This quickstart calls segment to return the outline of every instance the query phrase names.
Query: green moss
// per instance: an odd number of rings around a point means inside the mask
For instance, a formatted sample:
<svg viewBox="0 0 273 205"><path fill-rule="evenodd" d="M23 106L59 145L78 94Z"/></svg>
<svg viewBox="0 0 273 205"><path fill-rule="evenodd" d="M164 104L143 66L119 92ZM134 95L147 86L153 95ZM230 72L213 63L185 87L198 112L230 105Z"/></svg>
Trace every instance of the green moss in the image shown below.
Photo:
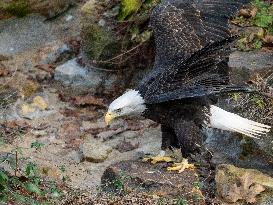
<svg viewBox="0 0 273 205"><path fill-rule="evenodd" d="M86 54L87 54L90 59L98 60L107 46L112 43L114 42L114 41L110 32L108 31L106 31L98 25L94 24L90 24L92 25L88 25L86 28L82 29L85 31L83 35L84 35L85 42L86 41L83 46Z"/></svg>
<svg viewBox="0 0 273 205"><path fill-rule="evenodd" d="M12 15L19 17L23 17L30 13L30 8L28 2L25 0L14 0L8 3L4 3L0 4L0 8L6 12L7 12Z"/></svg>
<svg viewBox="0 0 273 205"><path fill-rule="evenodd" d="M137 12L139 8L140 8L142 4L141 0L121 0L121 2L120 11L118 16L118 20L124 20L128 17Z"/></svg>

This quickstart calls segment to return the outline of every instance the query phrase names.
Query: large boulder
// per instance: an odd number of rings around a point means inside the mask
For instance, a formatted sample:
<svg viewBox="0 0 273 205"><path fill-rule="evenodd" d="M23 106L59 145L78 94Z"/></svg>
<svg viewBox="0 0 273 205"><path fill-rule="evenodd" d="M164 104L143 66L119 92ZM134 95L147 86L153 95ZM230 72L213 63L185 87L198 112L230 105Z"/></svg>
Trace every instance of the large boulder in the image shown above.
<svg viewBox="0 0 273 205"><path fill-rule="evenodd" d="M271 160L273 155L273 151L272 146L273 136L272 132L260 139L252 139L239 134L216 130L209 129L207 132L206 147L214 153L213 157L213 161L215 164L224 163L232 163L239 167L254 168L269 174L273 177L273 172L272 170L273 164ZM240 84L252 83L257 87L265 92L269 92L272 85L272 77L269 76L273 73L273 60L271 52L258 51L244 52L235 51L231 54L229 64L231 68L231 80L233 83ZM243 117L265 124L272 125L273 111L273 102L270 98L257 94L235 93L223 96L219 101L218 106L226 110L237 114Z"/></svg>

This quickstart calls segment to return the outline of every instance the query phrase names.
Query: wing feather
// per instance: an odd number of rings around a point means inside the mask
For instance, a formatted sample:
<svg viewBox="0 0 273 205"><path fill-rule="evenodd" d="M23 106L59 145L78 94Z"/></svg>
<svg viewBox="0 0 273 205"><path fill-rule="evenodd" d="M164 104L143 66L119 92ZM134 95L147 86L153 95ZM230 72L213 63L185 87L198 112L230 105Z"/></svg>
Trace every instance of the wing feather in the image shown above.
<svg viewBox="0 0 273 205"><path fill-rule="evenodd" d="M243 4L247 3L251 0L165 0L160 5L155 8L151 17L151 25L154 31L156 47L156 54L154 68L150 74L142 80L138 88L141 92L146 102L151 103L171 100L196 96L200 96L217 93L224 91L240 90L243 87L228 85L228 57L230 53L230 49L225 44L230 41L230 34L228 22L230 17L235 14Z"/></svg>

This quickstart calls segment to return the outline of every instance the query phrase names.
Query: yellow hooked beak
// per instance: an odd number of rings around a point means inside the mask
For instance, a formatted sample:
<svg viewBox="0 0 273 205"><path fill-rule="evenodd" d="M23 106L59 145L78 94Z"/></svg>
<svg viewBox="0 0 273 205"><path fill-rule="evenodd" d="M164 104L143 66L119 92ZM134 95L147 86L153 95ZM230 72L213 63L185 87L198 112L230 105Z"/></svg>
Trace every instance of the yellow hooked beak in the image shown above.
<svg viewBox="0 0 273 205"><path fill-rule="evenodd" d="M115 117L114 113L110 112L107 112L105 116L105 123L108 125L112 122Z"/></svg>

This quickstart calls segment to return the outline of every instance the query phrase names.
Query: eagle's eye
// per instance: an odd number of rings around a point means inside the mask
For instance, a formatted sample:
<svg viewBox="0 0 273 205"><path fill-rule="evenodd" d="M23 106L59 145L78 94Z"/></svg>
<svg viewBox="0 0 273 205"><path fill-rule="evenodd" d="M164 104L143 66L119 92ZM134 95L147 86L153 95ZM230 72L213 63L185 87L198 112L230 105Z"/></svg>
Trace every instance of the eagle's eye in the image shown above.
<svg viewBox="0 0 273 205"><path fill-rule="evenodd" d="M116 113L119 113L123 110L120 108L115 110Z"/></svg>

